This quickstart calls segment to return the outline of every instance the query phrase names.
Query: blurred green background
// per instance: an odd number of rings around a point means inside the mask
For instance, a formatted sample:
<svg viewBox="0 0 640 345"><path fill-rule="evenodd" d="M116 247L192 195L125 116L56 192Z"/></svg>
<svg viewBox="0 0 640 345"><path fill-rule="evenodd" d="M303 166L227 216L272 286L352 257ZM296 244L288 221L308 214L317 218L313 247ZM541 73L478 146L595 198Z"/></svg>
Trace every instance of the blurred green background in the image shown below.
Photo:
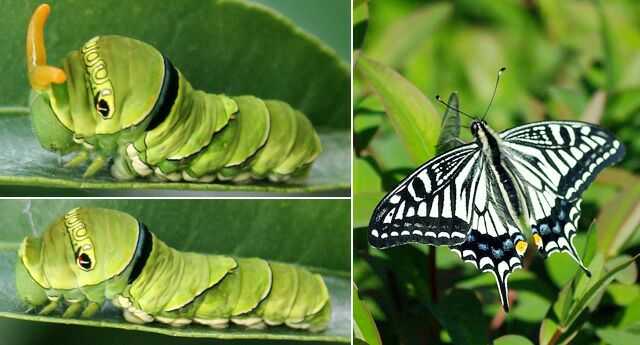
<svg viewBox="0 0 640 345"><path fill-rule="evenodd" d="M355 336L370 343L428 344L441 343L466 344L557 344L573 342L579 344L640 344L640 292L635 261L623 267L622 273L606 274L640 251L640 138L637 134L640 126L640 1L473 0L439 1L398 0L357 0L354 6L354 148L354 280L357 288ZM490 100L498 68L507 67L486 122L499 131L521 124L544 120L579 120L597 123L614 132L626 145L627 155L616 167L606 169L585 193L576 245L584 260L601 273L587 280L565 254L552 255L547 261L536 255L527 256L527 269L514 272L509 281L516 300L508 316L501 311L493 277L463 262L448 249L419 245L408 245L383 251L373 249L366 241L367 225L375 204L398 182L435 153L443 108L435 102L435 96L457 92L463 112L481 116ZM461 138L466 141L472 139L468 129L461 128ZM462 118L463 127L469 119Z"/></svg>

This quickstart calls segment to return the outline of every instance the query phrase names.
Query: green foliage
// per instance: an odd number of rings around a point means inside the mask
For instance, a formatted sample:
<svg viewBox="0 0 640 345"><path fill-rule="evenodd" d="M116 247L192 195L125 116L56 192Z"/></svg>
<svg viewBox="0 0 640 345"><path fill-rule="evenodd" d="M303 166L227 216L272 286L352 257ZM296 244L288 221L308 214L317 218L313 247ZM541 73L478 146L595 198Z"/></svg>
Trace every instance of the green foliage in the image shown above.
<svg viewBox="0 0 640 345"><path fill-rule="evenodd" d="M47 55L49 63L58 66L66 55L97 35L115 34L134 38L151 44L168 57L195 87L213 93L224 93L230 95L254 95L264 99L279 99L304 112L320 131L324 150L310 171L309 179L298 185L255 184L238 186L223 184L174 184L147 182L117 183L105 172L91 179L83 179L80 172L61 166L59 157L40 148L32 132L30 121L26 115L29 89L26 77L25 50L26 27L30 16L41 0L17 1L0 0L0 5L5 11L5 19L0 24L0 42L7 53L0 60L0 66L5 82L0 88L0 145L4 148L0 154L0 185L15 187L2 189L3 193L28 194L27 187L36 186L36 194L47 194L50 187L80 189L174 189L205 191L265 192L291 193L344 191L349 188L349 107L350 103L348 53L341 58L321 40L305 32L302 28L320 28L314 17L300 14L309 13L310 7L334 8L340 27L333 22L324 27L339 31L340 41L330 38L340 52L349 45L348 6L340 1L318 1L314 5L302 6L296 2L278 4L289 13L297 9L294 18L303 21L299 27L290 19L262 5L240 0L223 1L217 0L203 2L196 0L165 2L146 0L133 2L105 1L94 3L76 0L57 1L51 4L52 13L46 27ZM278 3L264 0L263 3Z"/></svg>
<svg viewBox="0 0 640 345"><path fill-rule="evenodd" d="M0 299L0 330L4 318L121 329L183 337L226 339L243 341L248 339L314 341L337 343L348 343L350 339L349 317L351 288L348 279L350 273L349 244L350 200L116 200L1 200L0 208L3 215L0 219ZM240 327L218 330L193 325L183 328L173 328L154 323L142 325L127 323L116 308L106 308L91 319L62 319L60 315L46 316L25 313L26 307L19 300L16 294L14 268L20 241L27 235L40 235L52 221L70 209L78 206L110 208L127 212L144 222L152 232L169 245L178 250L246 257L257 257L280 262L297 264L323 275L332 299L332 321L327 331L315 334L307 332L290 330L279 327L260 330L248 330ZM310 242L303 246L299 246L304 240ZM327 248L331 248L331 255L327 255Z"/></svg>
<svg viewBox="0 0 640 345"><path fill-rule="evenodd" d="M640 176L640 121L636 114L640 107L640 29L636 26L640 7L635 1L526 1L458 0L453 2L397 0L369 2L363 44L354 52L356 67L354 86L354 136L355 152L354 179L358 188L354 189L354 280L377 325L383 343L421 344L425 342L461 344L563 344L636 343L640 321L640 293L635 255L640 252ZM508 280L513 300L511 313L503 314L492 276L462 262L446 248L433 249L422 245L408 245L381 251L367 245L366 228L373 209L381 197L418 166L437 153L459 144L452 138L471 139L469 131L461 128L469 123L459 114L442 108L443 120L434 111L430 100L437 95L451 95L448 102L459 105L463 111L477 116L482 115L491 97L496 73L503 66L507 67L486 120L498 131L532 121L562 119L594 122L612 130L625 144L628 152L619 167L606 169L585 193L575 246L593 275L589 279L566 254L553 255L546 260L529 252L524 269L516 271Z"/></svg>

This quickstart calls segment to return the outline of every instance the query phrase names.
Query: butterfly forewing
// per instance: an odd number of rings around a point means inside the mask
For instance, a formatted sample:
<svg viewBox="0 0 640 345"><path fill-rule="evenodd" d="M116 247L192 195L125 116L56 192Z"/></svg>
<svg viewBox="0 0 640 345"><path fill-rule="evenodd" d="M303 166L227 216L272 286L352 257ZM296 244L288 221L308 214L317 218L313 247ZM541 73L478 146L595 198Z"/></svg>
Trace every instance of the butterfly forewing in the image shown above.
<svg viewBox="0 0 640 345"><path fill-rule="evenodd" d="M580 213L580 195L602 169L620 160L624 154L624 146L608 132L592 124L566 121L568 122L543 122L520 126L502 133L504 160L505 165L513 172L520 187L523 191L529 217L528 221L532 228L532 233L541 236L540 251L544 256L557 251L567 252L582 266L582 262L571 241L575 235Z"/></svg>
<svg viewBox="0 0 640 345"><path fill-rule="evenodd" d="M474 199L472 181L477 176L480 153L479 146L474 143L464 145L440 155L426 163L404 180L377 205L369 225L369 242L379 248L391 247L409 242L418 242L430 244L458 244L463 242L470 227L471 215L470 205Z"/></svg>

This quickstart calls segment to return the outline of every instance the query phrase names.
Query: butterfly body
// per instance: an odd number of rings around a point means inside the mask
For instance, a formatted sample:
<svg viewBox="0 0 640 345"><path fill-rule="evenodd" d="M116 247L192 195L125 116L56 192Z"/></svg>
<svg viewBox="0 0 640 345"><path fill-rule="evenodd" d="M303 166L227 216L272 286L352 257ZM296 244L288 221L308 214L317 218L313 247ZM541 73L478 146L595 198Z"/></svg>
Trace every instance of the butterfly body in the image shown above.
<svg viewBox="0 0 640 345"><path fill-rule="evenodd" d="M369 241L374 247L383 248L414 242L436 245L447 245L464 260L472 263L480 270L494 274L504 309L508 311L507 280L511 272L522 267L522 260L527 248L524 228L529 227L538 250L543 257L556 252L566 252L586 271L572 241L576 233L580 211L580 195L602 169L621 160L624 154L624 146L606 130L591 124L572 121L547 121L520 126L498 133L494 131L482 120L474 120L470 127L475 140L470 143L457 147L431 159L406 178L376 206L369 225Z"/></svg>

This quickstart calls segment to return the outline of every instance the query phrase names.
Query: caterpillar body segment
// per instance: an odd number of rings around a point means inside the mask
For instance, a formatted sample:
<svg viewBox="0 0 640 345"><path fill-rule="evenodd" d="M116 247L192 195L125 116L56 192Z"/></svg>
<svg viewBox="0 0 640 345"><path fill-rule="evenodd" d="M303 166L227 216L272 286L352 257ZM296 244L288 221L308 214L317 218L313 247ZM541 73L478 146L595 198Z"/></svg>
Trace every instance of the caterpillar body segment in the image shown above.
<svg viewBox="0 0 640 345"><path fill-rule="evenodd" d="M180 252L168 246L153 234L141 223L126 213L106 209L78 208L70 211L49 227L40 238L26 237L21 246L16 267L16 284L19 297L31 308L48 315L65 305L64 317L92 317L107 300L122 309L124 318L133 323L159 322L178 327L193 323L219 328L235 324L253 328L284 325L289 327L317 332L326 329L331 317L331 305L328 291L321 277L295 265L272 262L257 258L236 258L228 256Z"/></svg>
<svg viewBox="0 0 640 345"><path fill-rule="evenodd" d="M41 5L33 14L27 37L27 61L32 91L30 106L34 131L43 148L64 154L75 152L76 156L68 162L68 166L79 166L89 162L84 176L91 176L111 163L110 172L115 179L126 180L141 177L164 181L212 182L216 180L237 182L266 179L277 182L304 176L321 151L319 136L306 116L282 101L260 99L253 96L231 96L207 93L193 88L182 73L162 54L149 44L122 36L97 36L86 42L81 49L68 54L61 69L46 65L43 29L50 10L47 5Z"/></svg>

